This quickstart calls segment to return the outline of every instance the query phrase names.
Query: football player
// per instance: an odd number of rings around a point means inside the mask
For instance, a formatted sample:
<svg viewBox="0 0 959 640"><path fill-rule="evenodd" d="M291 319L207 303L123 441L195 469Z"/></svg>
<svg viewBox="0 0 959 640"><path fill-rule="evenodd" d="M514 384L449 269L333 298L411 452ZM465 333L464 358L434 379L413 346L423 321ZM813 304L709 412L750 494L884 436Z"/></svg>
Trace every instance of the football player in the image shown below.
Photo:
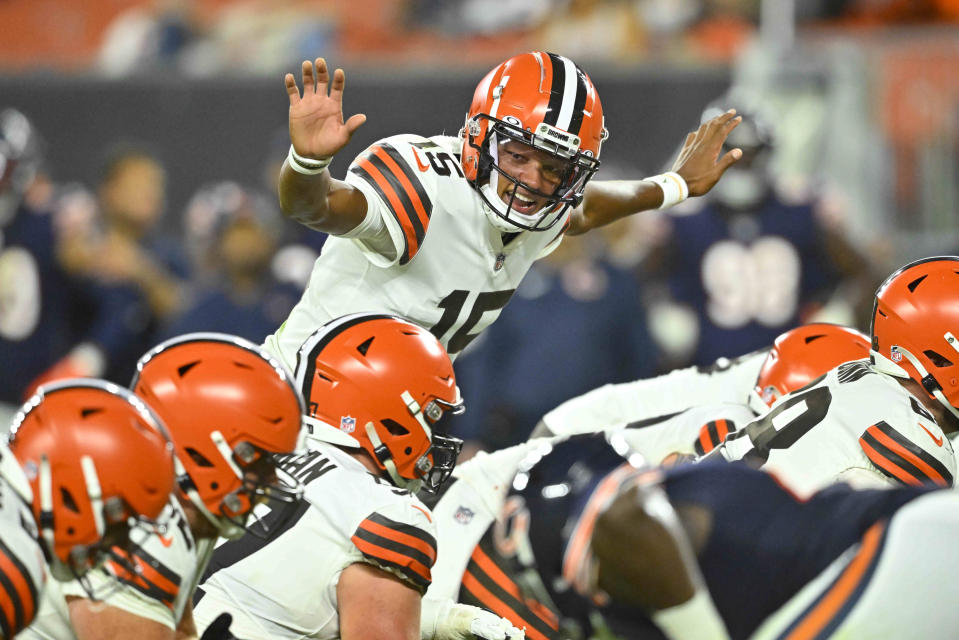
<svg viewBox="0 0 959 640"><path fill-rule="evenodd" d="M109 383L92 379L46 385L21 408L13 422L7 446L0 445L0 638L11 638L35 618L45 584L47 568L55 581L77 580L89 591L88 572L109 557L129 567L129 553L134 552L136 533L153 529L174 486L173 451L165 431L155 414L129 392ZM47 590L57 582L47 582Z"/></svg>
<svg viewBox="0 0 959 640"><path fill-rule="evenodd" d="M201 629L225 611L233 616L232 632L245 640L295 638L401 638L406 640L468 638L470 634L490 639L522 638L522 633L492 613L450 601L420 602L429 584L437 549L432 514L412 492L421 487L434 490L441 486L454 467L461 442L434 431L435 423L447 412L460 412L462 404L450 359L437 339L423 328L391 315L353 314L326 323L301 346L296 377L308 405L309 452L288 462L292 475L305 484L305 499L288 509L272 509L252 530L267 534L265 538L250 536L218 546L199 590L194 614Z"/></svg>
<svg viewBox="0 0 959 640"><path fill-rule="evenodd" d="M686 198L706 193L742 153L736 148L719 157L723 142L739 121L732 110L705 123L688 135L672 171L640 181L591 182L598 167L601 145L607 136L600 98L590 78L568 58L544 51L516 55L496 67L479 83L459 137L398 135L375 142L353 161L344 180L333 179L326 167L366 119L361 113L344 120L342 105L345 77L342 69L330 74L323 58L302 63L302 93L291 73L284 78L289 99L290 152L279 179L279 202L287 217L331 235L314 267L308 288L284 324L266 340L266 346L292 366L301 343L324 322L339 315L361 311L396 313L431 331L454 358L497 317L534 261L553 250L566 234L577 235L639 211L670 206Z"/></svg>
<svg viewBox="0 0 959 640"><path fill-rule="evenodd" d="M959 324L959 256L931 257L910 263L890 275L877 291L872 315L870 360L845 363L803 389L782 399L767 413L726 438L725 442L709 455L731 460L742 460L785 477L799 494L807 494L838 478L862 483L878 476L895 483L953 486L957 463L952 444L946 434L959 432L959 384L956 376L959 348L952 330Z"/></svg>
<svg viewBox="0 0 959 640"><path fill-rule="evenodd" d="M721 367L706 369L688 368L650 379L602 387L566 402L544 416L534 435L569 435L594 431L626 428L627 438L649 461L659 463L672 453L686 456L707 454L730 434L765 412L781 397L804 386L841 363L868 358L870 342L867 336L852 328L826 323L810 323L787 331L777 337L771 348ZM748 383L747 374L755 376Z"/></svg>
<svg viewBox="0 0 959 640"><path fill-rule="evenodd" d="M281 483L276 477L277 455L294 453L302 443L304 405L289 373L274 357L241 338L222 334L200 333L180 336L158 345L139 360L131 389L163 418L174 443L178 490L164 509L169 524L163 532L147 532L136 539L140 546L132 556L136 572L114 563L92 574L89 581L96 587L118 580L123 587L92 599L75 581L50 592L35 623L23 637L90 640L121 637L147 640L197 636L192 614L192 596L218 536L234 540L245 533L253 506L264 500L292 502L302 489L294 482Z"/></svg>
<svg viewBox="0 0 959 640"><path fill-rule="evenodd" d="M952 539L959 516L959 495L930 486L861 491L839 484L801 501L771 476L740 465L702 464L643 471L641 458L614 436L574 435L568 441L542 445L521 462L491 543L502 553L502 584L516 593L545 603L560 615L570 637L569 627L586 633L603 626L620 638L952 638L959 614L950 604L959 594L953 571L959 556Z"/></svg>

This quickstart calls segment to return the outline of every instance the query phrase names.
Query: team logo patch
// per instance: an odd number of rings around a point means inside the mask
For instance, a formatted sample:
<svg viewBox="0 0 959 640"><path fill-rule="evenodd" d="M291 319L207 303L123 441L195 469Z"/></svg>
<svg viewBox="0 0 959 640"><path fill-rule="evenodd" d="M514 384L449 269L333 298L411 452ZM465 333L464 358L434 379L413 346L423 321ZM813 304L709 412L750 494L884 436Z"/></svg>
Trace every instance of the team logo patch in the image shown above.
<svg viewBox="0 0 959 640"><path fill-rule="evenodd" d="M347 433L351 433L355 431L356 419L350 416L342 416L340 423L340 430Z"/></svg>
<svg viewBox="0 0 959 640"><path fill-rule="evenodd" d="M464 506L459 506L454 515L454 519L459 523L464 525L468 525L474 517L475 512L468 508Z"/></svg>

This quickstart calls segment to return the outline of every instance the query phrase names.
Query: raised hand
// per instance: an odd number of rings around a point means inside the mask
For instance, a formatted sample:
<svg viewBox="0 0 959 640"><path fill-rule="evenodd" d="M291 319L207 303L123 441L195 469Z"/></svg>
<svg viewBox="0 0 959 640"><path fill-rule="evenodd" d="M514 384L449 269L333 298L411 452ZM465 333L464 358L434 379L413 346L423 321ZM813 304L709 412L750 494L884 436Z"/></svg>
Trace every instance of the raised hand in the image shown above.
<svg viewBox="0 0 959 640"><path fill-rule="evenodd" d="M331 84L326 61L322 58L316 58L315 65L309 61L302 62L303 91L301 95L293 74L288 72L284 78L290 104L289 113L289 128L290 138L296 153L307 158L324 159L331 157L347 144L355 131L367 120L365 114L355 114L344 122L342 104L345 76L343 69L336 69Z"/></svg>
<svg viewBox="0 0 959 640"><path fill-rule="evenodd" d="M719 154L728 135L742 121L733 108L700 125L697 130L688 134L679 155L671 169L683 177L689 187L689 196L699 196L708 192L716 183L729 167L742 157L742 151L738 148L730 150L720 158Z"/></svg>

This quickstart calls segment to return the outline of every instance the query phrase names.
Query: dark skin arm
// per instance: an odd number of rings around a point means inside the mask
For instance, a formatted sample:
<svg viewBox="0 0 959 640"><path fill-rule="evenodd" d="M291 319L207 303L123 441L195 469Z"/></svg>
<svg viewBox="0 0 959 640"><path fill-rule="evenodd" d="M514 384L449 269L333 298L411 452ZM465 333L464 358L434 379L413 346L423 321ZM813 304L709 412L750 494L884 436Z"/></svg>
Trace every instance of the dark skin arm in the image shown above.
<svg viewBox="0 0 959 640"><path fill-rule="evenodd" d="M314 64L305 60L302 65L302 96L292 73L286 74L285 83L289 99L289 131L292 144L298 155L314 159L329 159L344 147L358 128L367 120L364 114L355 114L344 122L342 104L345 76L343 69L335 69L331 83L327 66L324 58L317 58ZM361 192L342 181L333 179L327 169L316 175L305 175L295 172L286 161L281 169L278 188L281 209L286 216L313 229L333 234L343 234L354 228L364 219L367 209L366 200Z"/></svg>
<svg viewBox="0 0 959 640"><path fill-rule="evenodd" d="M344 120L342 102L346 76L341 69L336 69L331 80L325 60L317 57L315 64L305 60L302 65L302 95L292 72L284 77L289 101L289 131L293 148L299 156L319 160L331 158L347 144L355 132L366 120L366 115L356 114ZM286 162L281 170L278 188L281 209L287 217L313 229L333 234L343 234L355 228L366 217L367 203L361 192L343 181L333 179L326 169L315 176L298 173ZM690 197L707 193L729 167L742 156L741 150L734 149L719 157L724 140L741 119L731 110L708 121L689 134L672 169L686 180ZM659 207L663 201L663 191L649 180L592 182L587 186L583 203L574 211L567 234L577 235L635 213Z"/></svg>
<svg viewBox="0 0 959 640"><path fill-rule="evenodd" d="M733 149L719 157L722 146L729 134L741 121L732 109L704 123L696 130L688 134L681 151L671 170L683 177L689 189L689 197L704 195L716 184L724 172L743 155L740 149ZM592 181L587 185L583 202L573 213L567 235L578 235L641 211L658 208L663 202L663 191L657 184L646 180L632 181Z"/></svg>

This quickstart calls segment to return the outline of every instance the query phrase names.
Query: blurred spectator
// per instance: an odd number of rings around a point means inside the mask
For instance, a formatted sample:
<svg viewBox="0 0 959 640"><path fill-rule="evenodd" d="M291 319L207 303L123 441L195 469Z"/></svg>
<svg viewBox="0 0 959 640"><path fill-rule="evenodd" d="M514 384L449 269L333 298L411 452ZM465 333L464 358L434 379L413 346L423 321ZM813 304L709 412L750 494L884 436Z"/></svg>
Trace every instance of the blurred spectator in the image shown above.
<svg viewBox="0 0 959 640"><path fill-rule="evenodd" d="M850 244L834 221L823 217L822 202L807 190L794 188L788 191L778 184L769 167L776 142L771 122L757 107L728 96L702 114L704 119L735 105L744 119L727 140L728 147L741 147L744 155L706 198L677 209L667 218L672 228L666 242L648 256L644 270L663 285L669 295L652 310L659 342L672 347L672 366L708 365L721 356L734 357L770 344L783 331L813 318L829 301L830 316L819 319L856 325L857 302L868 299L874 283L868 261Z"/></svg>
<svg viewBox="0 0 959 640"><path fill-rule="evenodd" d="M176 69L178 57L197 35L192 3L186 0L155 0L154 2L135 5L116 15L104 32L101 47L98 53L96 65L99 71L109 76L121 76L148 69Z"/></svg>
<svg viewBox="0 0 959 640"><path fill-rule="evenodd" d="M635 62L643 55L645 48L645 36L635 3L631 0L565 0L558 3L539 27L537 35L538 41L537 48L550 51L557 51L576 60L593 60L598 59L623 62Z"/></svg>
<svg viewBox="0 0 959 640"><path fill-rule="evenodd" d="M0 109L0 360L5 370L0 382L0 421L4 426L10 414L40 383L57 378L102 375L105 363L101 348L96 339L103 326L110 321L96 296L63 269L58 254L64 235L57 222L62 198L54 196L54 186L42 169L42 141L30 121L16 109Z"/></svg>
<svg viewBox="0 0 959 640"><path fill-rule="evenodd" d="M562 402L605 383L622 382L654 374L659 357L646 330L638 283L631 273L613 266L602 257L606 250L602 235L568 238L551 254L535 263L496 323L486 330L455 362L458 381L469 410L451 422L450 427L473 448L495 449L524 441L542 415Z"/></svg>
<svg viewBox="0 0 959 640"><path fill-rule="evenodd" d="M98 292L101 304L112 310L113 323L104 329L97 341L105 351L108 363L106 376L109 380L126 382L130 378L137 358L153 344L159 323L177 313L187 297L190 272L189 262L178 240L162 233L159 224L165 203L165 170L157 157L143 147L123 143L110 149L97 192L97 212L92 221L72 230L64 240L61 255L64 263L71 273L88 281Z"/></svg>
<svg viewBox="0 0 959 640"><path fill-rule="evenodd" d="M302 288L277 281L271 274L271 262L277 246L279 213L268 199L260 197L232 182L224 182L202 188L188 206L185 219L191 246L204 275L204 283L191 306L165 326L160 339L194 331L216 331L234 334L258 343L283 322L302 293Z"/></svg>

